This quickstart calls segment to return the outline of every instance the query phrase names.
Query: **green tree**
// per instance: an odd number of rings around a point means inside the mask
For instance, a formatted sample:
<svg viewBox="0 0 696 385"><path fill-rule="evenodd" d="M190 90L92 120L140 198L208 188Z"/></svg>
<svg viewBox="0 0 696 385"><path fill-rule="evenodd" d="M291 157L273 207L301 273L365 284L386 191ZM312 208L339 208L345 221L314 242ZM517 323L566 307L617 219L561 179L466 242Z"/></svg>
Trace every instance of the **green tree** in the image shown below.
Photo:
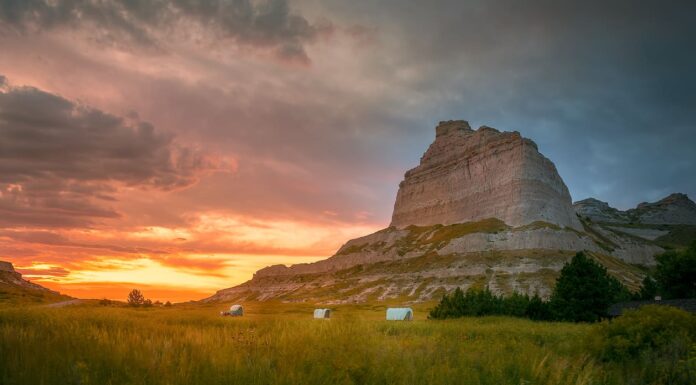
<svg viewBox="0 0 696 385"><path fill-rule="evenodd" d="M656 282L650 275L646 275L642 282L640 290L636 295L636 299L643 300L651 300L655 298L658 294L658 286Z"/></svg>
<svg viewBox="0 0 696 385"><path fill-rule="evenodd" d="M525 316L533 320L550 320L553 318L549 303L544 301L536 294L530 298L525 312Z"/></svg>
<svg viewBox="0 0 696 385"><path fill-rule="evenodd" d="M145 303L145 299L143 294L142 294L140 290L136 289L133 289L129 294L127 298L127 303L131 306L137 307L142 305Z"/></svg>
<svg viewBox="0 0 696 385"><path fill-rule="evenodd" d="M605 268L586 256L583 252L579 252L562 269L551 297L550 306L555 318L566 321L585 322L595 322L606 316L607 309L612 303L627 299L631 295L620 282L608 274Z"/></svg>
<svg viewBox="0 0 696 385"><path fill-rule="evenodd" d="M666 298L696 298L696 242L690 248L680 251L668 251L656 257L657 264L655 276L660 293Z"/></svg>
<svg viewBox="0 0 696 385"><path fill-rule="evenodd" d="M532 298L525 294L514 293L509 296L495 295L488 289L480 289L470 288L465 292L458 288L449 295L445 294L439 303L429 312L429 318L438 319L455 318L469 316L503 315L519 317L526 317L537 320L546 320L551 318L548 309L548 304L536 295Z"/></svg>

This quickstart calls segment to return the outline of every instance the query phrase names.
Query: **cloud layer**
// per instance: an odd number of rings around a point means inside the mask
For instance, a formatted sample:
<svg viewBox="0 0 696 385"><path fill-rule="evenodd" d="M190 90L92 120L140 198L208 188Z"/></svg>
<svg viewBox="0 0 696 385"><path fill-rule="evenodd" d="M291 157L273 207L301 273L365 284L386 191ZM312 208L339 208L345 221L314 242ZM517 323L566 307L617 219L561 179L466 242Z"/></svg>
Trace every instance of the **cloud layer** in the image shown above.
<svg viewBox="0 0 696 385"><path fill-rule="evenodd" d="M231 43L245 47L268 48L279 58L309 62L304 46L321 35L331 33L332 27L328 21L312 24L300 15L291 12L286 0L271 0L260 2L248 0L159 0L145 1L47 0L2 0L0 4L0 21L18 33L31 33L61 29L81 30L86 28L91 30L90 38L101 44L115 44L125 48L130 44L166 50L170 39L187 39L203 43L210 47L223 48Z"/></svg>
<svg viewBox="0 0 696 385"><path fill-rule="evenodd" d="M109 206L120 188L171 190L192 185L201 173L219 168L219 163L194 149L176 144L172 135L157 132L151 124L134 119L119 117L32 87L12 87L4 85L0 92L0 212L0 227L42 226L55 227L87 226L100 218L114 218L120 215Z"/></svg>

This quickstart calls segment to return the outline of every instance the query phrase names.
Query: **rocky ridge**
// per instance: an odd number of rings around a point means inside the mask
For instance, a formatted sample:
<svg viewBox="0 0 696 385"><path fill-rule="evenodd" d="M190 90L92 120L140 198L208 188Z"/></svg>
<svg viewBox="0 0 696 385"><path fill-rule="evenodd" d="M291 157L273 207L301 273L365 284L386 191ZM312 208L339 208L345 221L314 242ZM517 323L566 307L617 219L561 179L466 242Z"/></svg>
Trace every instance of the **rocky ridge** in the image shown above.
<svg viewBox="0 0 696 385"><path fill-rule="evenodd" d="M585 199L574 203L573 207L578 216L588 219L594 222L620 224L670 225L696 225L696 204L686 194L678 193L674 193L656 202L651 203L645 202L638 204L636 208L623 211L611 207L608 203L592 198Z"/></svg>

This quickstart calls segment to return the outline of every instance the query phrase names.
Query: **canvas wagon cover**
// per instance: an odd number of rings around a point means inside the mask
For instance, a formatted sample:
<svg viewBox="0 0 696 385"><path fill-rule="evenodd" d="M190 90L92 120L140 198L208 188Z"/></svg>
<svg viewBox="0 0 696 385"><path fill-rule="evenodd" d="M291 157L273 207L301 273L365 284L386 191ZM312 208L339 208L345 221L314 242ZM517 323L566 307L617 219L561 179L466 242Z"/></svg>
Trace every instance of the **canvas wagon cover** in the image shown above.
<svg viewBox="0 0 696 385"><path fill-rule="evenodd" d="M413 312L411 308L387 308L386 319L389 320L412 320L413 316Z"/></svg>
<svg viewBox="0 0 696 385"><path fill-rule="evenodd" d="M232 305L230 308L229 314L234 315L243 315L243 309L241 305L235 304L236 305Z"/></svg>

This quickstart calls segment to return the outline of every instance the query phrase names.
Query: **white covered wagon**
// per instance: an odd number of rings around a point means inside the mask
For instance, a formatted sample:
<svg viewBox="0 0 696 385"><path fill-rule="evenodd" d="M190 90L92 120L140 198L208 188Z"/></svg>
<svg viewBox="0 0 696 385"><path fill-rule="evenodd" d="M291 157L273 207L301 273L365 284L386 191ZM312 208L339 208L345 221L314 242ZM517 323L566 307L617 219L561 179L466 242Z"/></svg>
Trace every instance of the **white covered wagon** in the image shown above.
<svg viewBox="0 0 696 385"><path fill-rule="evenodd" d="M323 308L325 309L315 309L314 312L314 318L317 319L329 319L331 314L331 310L329 309Z"/></svg>
<svg viewBox="0 0 696 385"><path fill-rule="evenodd" d="M221 312L222 317L223 316L243 316L243 309L242 305L236 304L231 306L229 311L225 311Z"/></svg>
<svg viewBox="0 0 696 385"><path fill-rule="evenodd" d="M411 321L413 318L413 310L410 308L388 308L386 314L386 320L396 320Z"/></svg>

